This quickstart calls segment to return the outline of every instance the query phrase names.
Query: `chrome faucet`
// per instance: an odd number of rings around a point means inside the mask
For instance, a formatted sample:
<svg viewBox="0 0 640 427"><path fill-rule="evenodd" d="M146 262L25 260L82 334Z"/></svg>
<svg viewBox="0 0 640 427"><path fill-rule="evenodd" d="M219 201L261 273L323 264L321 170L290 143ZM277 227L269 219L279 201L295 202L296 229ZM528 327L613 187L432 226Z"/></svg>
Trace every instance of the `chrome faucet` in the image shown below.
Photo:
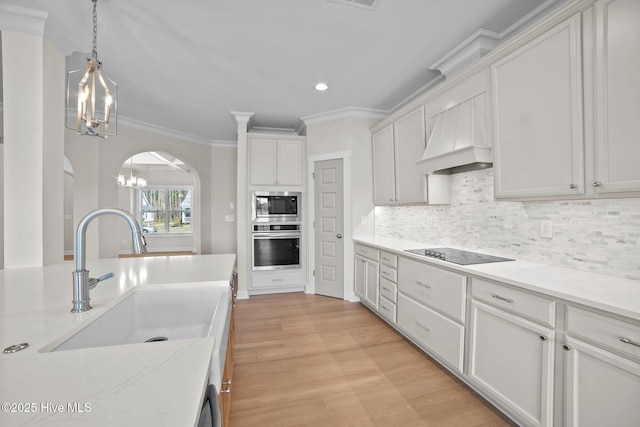
<svg viewBox="0 0 640 427"><path fill-rule="evenodd" d="M101 281L113 277L113 273L109 273L97 279L89 278L89 272L86 268L86 230L90 222L95 218L102 215L111 214L123 217L128 223L131 229L132 236L133 252L136 254L146 252L146 242L137 221L132 214L124 210L115 208L101 208L93 211L86 215L79 223L76 234L76 242L75 253L76 269L73 273L73 304L72 313L80 313L91 309L90 301L89 290L94 288Z"/></svg>

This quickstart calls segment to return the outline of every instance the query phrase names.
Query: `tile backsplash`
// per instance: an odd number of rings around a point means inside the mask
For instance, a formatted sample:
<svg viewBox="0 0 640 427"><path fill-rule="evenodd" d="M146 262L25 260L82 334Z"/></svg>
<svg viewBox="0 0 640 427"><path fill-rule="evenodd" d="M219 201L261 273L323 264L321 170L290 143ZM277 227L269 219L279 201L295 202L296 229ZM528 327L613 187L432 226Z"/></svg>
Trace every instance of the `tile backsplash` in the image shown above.
<svg viewBox="0 0 640 427"><path fill-rule="evenodd" d="M624 277L640 280L640 198L569 201L531 202L495 202L493 192L493 168L451 175L451 204L447 206L421 206L377 207L375 211L375 235L428 242L440 245L447 245L530 261ZM540 238L540 224L541 220L551 220L553 229L553 238Z"/></svg>

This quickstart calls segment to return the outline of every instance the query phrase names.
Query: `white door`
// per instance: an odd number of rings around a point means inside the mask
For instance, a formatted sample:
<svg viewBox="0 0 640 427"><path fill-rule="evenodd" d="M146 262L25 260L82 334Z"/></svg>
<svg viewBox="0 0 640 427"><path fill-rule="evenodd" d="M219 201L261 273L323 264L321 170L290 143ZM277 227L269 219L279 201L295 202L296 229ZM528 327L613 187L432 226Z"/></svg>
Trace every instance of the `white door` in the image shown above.
<svg viewBox="0 0 640 427"><path fill-rule="evenodd" d="M338 298L344 298L344 273L343 256L344 252L343 225L344 220L343 215L343 159L337 159L314 162L314 237L315 245L314 249L315 257L315 293Z"/></svg>

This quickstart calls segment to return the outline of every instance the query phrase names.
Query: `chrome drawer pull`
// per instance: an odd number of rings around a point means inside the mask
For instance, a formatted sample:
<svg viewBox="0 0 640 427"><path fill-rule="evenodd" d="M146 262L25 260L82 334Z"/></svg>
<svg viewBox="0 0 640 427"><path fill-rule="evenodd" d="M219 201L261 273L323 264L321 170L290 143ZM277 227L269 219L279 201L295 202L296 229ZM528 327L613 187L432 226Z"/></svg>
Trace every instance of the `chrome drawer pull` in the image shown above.
<svg viewBox="0 0 640 427"><path fill-rule="evenodd" d="M427 332L431 330L427 327L423 325L419 322L418 323L416 320L415 325L422 329L426 332Z"/></svg>
<svg viewBox="0 0 640 427"><path fill-rule="evenodd" d="M391 310L387 307L385 306L382 306L383 310L384 310L388 312Z"/></svg>
<svg viewBox="0 0 640 427"><path fill-rule="evenodd" d="M384 286L383 285L382 289L388 292L392 291L388 288Z"/></svg>
<svg viewBox="0 0 640 427"><path fill-rule="evenodd" d="M391 261L391 259L387 257L384 257L383 255L382 259L386 261Z"/></svg>
<svg viewBox="0 0 640 427"><path fill-rule="evenodd" d="M496 294L492 294L492 297L496 299L498 299L504 301L508 303L513 303L513 299L508 298L504 297L501 296Z"/></svg>
<svg viewBox="0 0 640 427"><path fill-rule="evenodd" d="M382 271L382 274L386 276L390 276L390 273L387 271Z"/></svg>
<svg viewBox="0 0 640 427"><path fill-rule="evenodd" d="M637 343L627 338L623 338L625 337L621 338L620 337L620 341L626 344L629 344L638 347L640 347L640 343Z"/></svg>
<svg viewBox="0 0 640 427"><path fill-rule="evenodd" d="M428 288L428 289L432 287L431 286L427 284L420 281L416 281L416 284L423 287Z"/></svg>

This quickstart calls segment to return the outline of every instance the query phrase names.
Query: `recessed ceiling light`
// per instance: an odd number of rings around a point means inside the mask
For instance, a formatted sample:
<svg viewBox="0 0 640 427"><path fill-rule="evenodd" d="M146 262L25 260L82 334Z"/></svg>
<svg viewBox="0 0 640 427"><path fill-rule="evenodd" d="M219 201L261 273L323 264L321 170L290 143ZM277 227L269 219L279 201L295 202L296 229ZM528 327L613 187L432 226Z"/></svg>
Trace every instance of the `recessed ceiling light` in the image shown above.
<svg viewBox="0 0 640 427"><path fill-rule="evenodd" d="M315 85L315 89L318 91L324 91L328 89L328 85L326 83L320 82Z"/></svg>

